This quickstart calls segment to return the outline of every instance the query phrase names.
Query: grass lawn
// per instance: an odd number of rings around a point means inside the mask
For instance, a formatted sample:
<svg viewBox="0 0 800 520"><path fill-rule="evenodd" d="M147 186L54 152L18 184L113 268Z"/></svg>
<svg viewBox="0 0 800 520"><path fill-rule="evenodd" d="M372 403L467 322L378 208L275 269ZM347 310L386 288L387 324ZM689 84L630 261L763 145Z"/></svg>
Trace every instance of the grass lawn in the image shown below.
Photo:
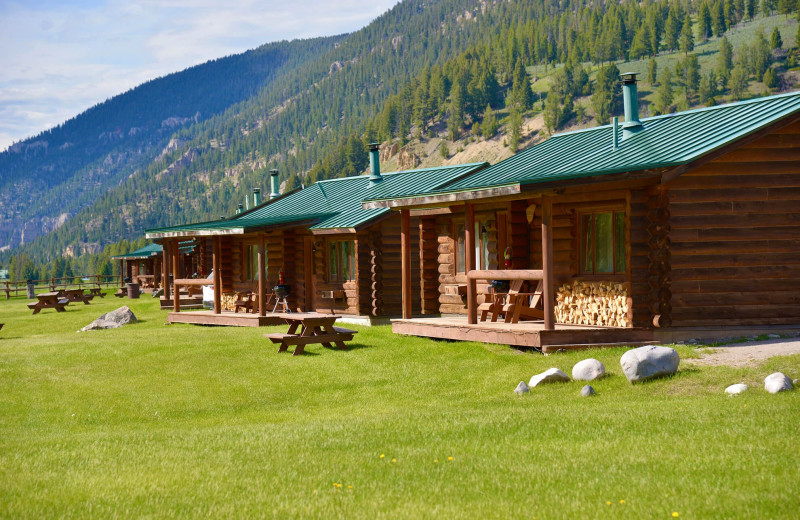
<svg viewBox="0 0 800 520"><path fill-rule="evenodd" d="M48 309L33 317L22 299L0 300L0 306L0 452L0 518L98 517L463 518L673 518L792 518L800 510L798 434L800 430L800 391L769 396L763 389L763 377L776 370L800 378L800 356L773 358L763 365L743 368L682 366L676 377L634 386L627 383L618 364L622 348L545 356L476 343L452 343L393 336L388 327L361 328L348 352L310 346L302 358L279 353L254 329L164 325L165 314L148 295L139 300L105 299L87 306L71 304L63 314ZM596 398L580 398L581 382L538 388L522 398L511 393L518 382L555 365L569 374L574 363L588 356L602 360L611 376L595 383ZM75 333L78 328L123 303L129 304L141 322L118 330ZM736 399L723 395L723 387L744 380L752 389ZM694 354L690 347L679 347L682 358Z"/></svg>

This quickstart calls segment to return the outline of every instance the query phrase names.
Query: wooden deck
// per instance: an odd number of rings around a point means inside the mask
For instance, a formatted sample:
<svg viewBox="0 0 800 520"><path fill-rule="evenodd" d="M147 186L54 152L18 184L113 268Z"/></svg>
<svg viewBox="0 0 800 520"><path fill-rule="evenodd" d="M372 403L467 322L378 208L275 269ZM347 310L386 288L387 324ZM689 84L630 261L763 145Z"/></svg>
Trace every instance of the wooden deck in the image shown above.
<svg viewBox="0 0 800 520"><path fill-rule="evenodd" d="M541 349L545 353L563 350L629 345L640 346L654 341L653 330L644 328L628 328L596 327L576 325L556 324L554 330L544 330L544 324L540 321L521 322L517 324L482 322L475 324L468 324L466 315L446 317L401 319L392 321L393 333L442 339L502 344Z"/></svg>
<svg viewBox="0 0 800 520"><path fill-rule="evenodd" d="M170 312L167 317L167 323L184 323L202 325L231 326L246 327L260 327L286 324L282 313L269 313L263 317L258 316L258 314L242 313L235 313L227 311L217 314L210 310L203 311Z"/></svg>

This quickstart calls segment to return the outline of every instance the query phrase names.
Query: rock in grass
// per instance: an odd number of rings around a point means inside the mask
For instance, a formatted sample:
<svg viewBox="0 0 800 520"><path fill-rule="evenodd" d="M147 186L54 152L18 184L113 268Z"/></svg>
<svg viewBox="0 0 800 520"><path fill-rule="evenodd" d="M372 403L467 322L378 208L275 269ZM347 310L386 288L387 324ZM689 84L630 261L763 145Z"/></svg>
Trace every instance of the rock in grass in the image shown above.
<svg viewBox="0 0 800 520"><path fill-rule="evenodd" d="M799 385L800 385L800 379L794 379L793 382L793 386L795 386L795 387Z"/></svg>
<svg viewBox="0 0 800 520"><path fill-rule="evenodd" d="M725 393L726 393L732 396L734 395L738 395L748 390L748 386L744 383L735 384L731 385L725 389Z"/></svg>
<svg viewBox="0 0 800 520"><path fill-rule="evenodd" d="M521 381L518 385L514 391L514 393L518 395L522 395L529 392L530 390L529 386L523 381Z"/></svg>
<svg viewBox="0 0 800 520"><path fill-rule="evenodd" d="M678 353L675 349L667 347L651 345L648 345L627 351L621 358L620 362L623 371L628 380L632 383L652 379L658 377L675 374L677 371L680 360Z"/></svg>
<svg viewBox="0 0 800 520"><path fill-rule="evenodd" d="M766 377L764 381L765 390L772 394L778 393L782 391L786 391L793 390L793 385L792 380L782 373L776 372Z"/></svg>
<svg viewBox="0 0 800 520"><path fill-rule="evenodd" d="M605 368L602 362L593 358L589 358L581 361L575 364L572 370L572 379L583 381L590 381L601 378L605 376Z"/></svg>
<svg viewBox="0 0 800 520"><path fill-rule="evenodd" d="M123 306L115 310L100 316L90 324L82 328L81 331L117 328L130 323L137 323L137 319L128 306Z"/></svg>
<svg viewBox="0 0 800 520"><path fill-rule="evenodd" d="M582 388L581 392L581 396L583 397L587 397L596 395L596 393L594 389L591 385L586 385Z"/></svg>
<svg viewBox="0 0 800 520"><path fill-rule="evenodd" d="M569 382L570 380L569 376L562 371L556 368L551 368L544 372L537 375L533 376L528 384L531 387L537 387L539 384L555 382Z"/></svg>

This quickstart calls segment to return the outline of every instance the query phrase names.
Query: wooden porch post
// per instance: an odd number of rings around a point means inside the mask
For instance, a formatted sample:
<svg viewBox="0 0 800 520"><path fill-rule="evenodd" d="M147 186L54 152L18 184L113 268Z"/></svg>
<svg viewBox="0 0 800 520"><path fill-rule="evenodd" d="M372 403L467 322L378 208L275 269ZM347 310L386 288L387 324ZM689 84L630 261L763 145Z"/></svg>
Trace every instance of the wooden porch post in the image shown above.
<svg viewBox="0 0 800 520"><path fill-rule="evenodd" d="M215 236L213 240L213 256L212 260L214 275L213 281L214 289L214 314L221 314L221 240L219 236Z"/></svg>
<svg viewBox="0 0 800 520"><path fill-rule="evenodd" d="M542 196L542 248L543 270L543 288L544 310L544 326L545 330L553 330L555 321L554 312L554 287L553 264L552 220L552 198L547 196Z"/></svg>
<svg viewBox="0 0 800 520"><path fill-rule="evenodd" d="M412 316L411 262L411 248L410 209L401 209L401 268L402 276L401 280L402 284L402 317L409 320Z"/></svg>
<svg viewBox="0 0 800 520"><path fill-rule="evenodd" d="M124 280L124 271L125 273L124 265L124 261L125 260L121 259L119 260L120 264L120 272L119 279L120 287L125 287Z"/></svg>
<svg viewBox="0 0 800 520"><path fill-rule="evenodd" d="M259 311L259 316L264 317L266 314L266 259L265 238L263 234L259 235L258 250L258 289Z"/></svg>
<svg viewBox="0 0 800 520"><path fill-rule="evenodd" d="M180 277L180 252L176 241L174 245L174 250L172 255L173 267L173 309L175 313L180 312L180 289L176 282Z"/></svg>
<svg viewBox="0 0 800 520"><path fill-rule="evenodd" d="M163 276L162 285L164 289L163 295L166 300L170 299L171 289L169 282L170 266L170 260L171 240L164 240L162 247L162 264Z"/></svg>
<svg viewBox="0 0 800 520"><path fill-rule="evenodd" d="M465 270L468 273L476 268L476 262L475 249L476 245L475 226L474 205L470 203L465 203L465 257ZM477 287L476 280L472 279L467 279L467 301L468 323L473 324L477 324Z"/></svg>
<svg viewBox="0 0 800 520"><path fill-rule="evenodd" d="M314 237L310 236L303 239L304 249L303 256L304 296L303 308L307 312L313 312L316 310L314 298L314 281L313 277L314 261L314 254L313 245Z"/></svg>

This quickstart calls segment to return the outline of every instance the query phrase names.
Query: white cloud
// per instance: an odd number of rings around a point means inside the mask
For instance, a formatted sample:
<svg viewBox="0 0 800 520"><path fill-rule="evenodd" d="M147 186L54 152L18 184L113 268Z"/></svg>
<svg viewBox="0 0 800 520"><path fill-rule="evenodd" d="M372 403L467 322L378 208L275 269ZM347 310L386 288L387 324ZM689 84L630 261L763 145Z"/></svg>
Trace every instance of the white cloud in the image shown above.
<svg viewBox="0 0 800 520"><path fill-rule="evenodd" d="M4 150L14 141L23 139L62 122L95 104L153 78L216 58L244 51L271 41L332 35L357 30L395 4L397 0L346 0L342 1L308 0L299 5L283 0L228 0L82 0L64 3L58 1L28 2L2 0L0 6L0 150Z"/></svg>

